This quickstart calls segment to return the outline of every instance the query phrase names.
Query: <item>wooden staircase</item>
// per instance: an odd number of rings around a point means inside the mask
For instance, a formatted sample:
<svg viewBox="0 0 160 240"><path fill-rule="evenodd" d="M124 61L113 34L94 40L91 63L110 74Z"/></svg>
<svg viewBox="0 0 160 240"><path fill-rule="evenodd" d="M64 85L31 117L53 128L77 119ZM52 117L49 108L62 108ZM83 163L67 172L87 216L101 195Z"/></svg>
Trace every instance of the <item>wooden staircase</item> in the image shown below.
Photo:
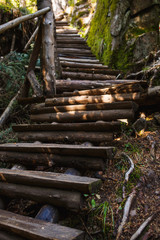
<svg viewBox="0 0 160 240"><path fill-rule="evenodd" d="M50 204L58 207L62 207L74 212L78 212L82 209L84 193L90 194L95 192L101 187L101 180L84 176L74 176L61 173L34 171L37 166L54 167L62 167L78 169L81 173L90 170L96 171L105 169L107 160L113 160L116 150L112 145L114 138L121 130L121 126L120 119L133 120L138 107L137 103L142 98L147 86L145 81L118 79L119 71L110 69L99 62L91 52L84 39L79 36L76 30L69 27L68 22L56 22L57 30L57 49L62 71L61 79L56 80L57 88L57 95L53 98L46 99L42 98L37 98L21 99L22 103L32 103L30 116L31 124L23 124L13 126L13 130L17 133L19 143L5 144L0 144L0 161L5 163L20 164L26 166L28 170L20 170L0 169L0 195L12 198L16 197L30 199L45 204ZM5 232L0 231L0 236L6 235L10 232L16 234L21 238L32 239L84 239L84 234L82 231L48 223L35 219L14 214L0 209L0 226Z"/></svg>

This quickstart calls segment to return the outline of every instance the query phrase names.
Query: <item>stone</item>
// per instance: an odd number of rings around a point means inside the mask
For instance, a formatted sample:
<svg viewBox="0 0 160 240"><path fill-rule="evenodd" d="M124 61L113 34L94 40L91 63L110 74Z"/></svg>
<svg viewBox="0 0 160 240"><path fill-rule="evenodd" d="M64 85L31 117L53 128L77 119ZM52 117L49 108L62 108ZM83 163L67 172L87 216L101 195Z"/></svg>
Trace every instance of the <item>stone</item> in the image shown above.
<svg viewBox="0 0 160 240"><path fill-rule="evenodd" d="M133 57L134 61L137 61L142 59L149 55L150 52L156 50L158 42L157 41L158 37L158 33L154 31L150 32L149 32L142 35L138 37L136 41L135 42L135 46L133 52Z"/></svg>
<svg viewBox="0 0 160 240"><path fill-rule="evenodd" d="M133 217L137 215L136 209L130 211L130 216Z"/></svg>
<svg viewBox="0 0 160 240"><path fill-rule="evenodd" d="M160 4L160 1L158 0L144 0L146 1L142 0L132 0L131 7L131 14L134 15L148 8L151 8L153 5Z"/></svg>
<svg viewBox="0 0 160 240"><path fill-rule="evenodd" d="M123 199L120 197L117 198L117 202L118 204L122 203Z"/></svg>

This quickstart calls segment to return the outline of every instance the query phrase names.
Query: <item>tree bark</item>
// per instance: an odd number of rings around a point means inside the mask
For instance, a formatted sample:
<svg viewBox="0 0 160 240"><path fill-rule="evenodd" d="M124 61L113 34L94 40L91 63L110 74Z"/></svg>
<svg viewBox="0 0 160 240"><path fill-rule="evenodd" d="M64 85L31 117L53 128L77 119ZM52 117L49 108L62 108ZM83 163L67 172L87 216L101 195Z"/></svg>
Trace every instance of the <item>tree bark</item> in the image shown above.
<svg viewBox="0 0 160 240"><path fill-rule="evenodd" d="M29 73L28 71L27 77L33 89L36 96L42 96L43 94L39 83L36 78L36 76L33 70L32 69Z"/></svg>
<svg viewBox="0 0 160 240"><path fill-rule="evenodd" d="M10 21L9 22L2 25L0 25L0 34L11 28L15 27L25 21L30 20L34 18L38 17L45 14L50 11L50 7L47 7L43 9L36 12L35 13L23 16Z"/></svg>
<svg viewBox="0 0 160 240"><path fill-rule="evenodd" d="M43 47L42 56L42 72L45 85L45 89L44 92L47 97L53 97L56 93L56 83L55 79L56 79L55 59L54 46L55 48L54 29L54 17L53 13L52 4L51 0L49 0L45 1L43 0L38 3L38 9L42 9L46 7L50 7L51 10L43 17L42 32L42 49Z"/></svg>

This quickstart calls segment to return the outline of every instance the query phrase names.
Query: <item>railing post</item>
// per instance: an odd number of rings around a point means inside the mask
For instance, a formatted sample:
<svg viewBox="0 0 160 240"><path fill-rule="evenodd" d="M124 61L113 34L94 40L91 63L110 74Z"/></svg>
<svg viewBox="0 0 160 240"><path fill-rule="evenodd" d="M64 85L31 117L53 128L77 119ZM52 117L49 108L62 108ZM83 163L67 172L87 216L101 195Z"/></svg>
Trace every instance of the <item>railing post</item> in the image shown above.
<svg viewBox="0 0 160 240"><path fill-rule="evenodd" d="M50 0L37 0L38 10L42 9L46 7L50 7L51 10L45 15L43 16L42 29L42 72L44 83L44 94L48 97L53 97L56 93L56 76L55 57L55 45L54 30L53 32L54 26L54 17L52 5L52 1Z"/></svg>

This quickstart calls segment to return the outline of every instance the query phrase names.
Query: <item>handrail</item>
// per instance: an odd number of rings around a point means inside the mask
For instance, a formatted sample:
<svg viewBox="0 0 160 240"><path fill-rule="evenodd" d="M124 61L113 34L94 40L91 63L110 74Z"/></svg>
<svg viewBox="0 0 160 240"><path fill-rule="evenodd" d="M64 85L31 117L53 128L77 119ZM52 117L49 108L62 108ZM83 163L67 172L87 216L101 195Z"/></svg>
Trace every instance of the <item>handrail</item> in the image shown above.
<svg viewBox="0 0 160 240"><path fill-rule="evenodd" d="M16 26L25 21L31 20L32 19L36 17L38 17L45 14L46 13L50 11L50 7L45 7L47 8L44 8L32 14L27 15L20 17L17 18L6 23L2 25L0 25L0 34L6 31L7 30L12 28Z"/></svg>

